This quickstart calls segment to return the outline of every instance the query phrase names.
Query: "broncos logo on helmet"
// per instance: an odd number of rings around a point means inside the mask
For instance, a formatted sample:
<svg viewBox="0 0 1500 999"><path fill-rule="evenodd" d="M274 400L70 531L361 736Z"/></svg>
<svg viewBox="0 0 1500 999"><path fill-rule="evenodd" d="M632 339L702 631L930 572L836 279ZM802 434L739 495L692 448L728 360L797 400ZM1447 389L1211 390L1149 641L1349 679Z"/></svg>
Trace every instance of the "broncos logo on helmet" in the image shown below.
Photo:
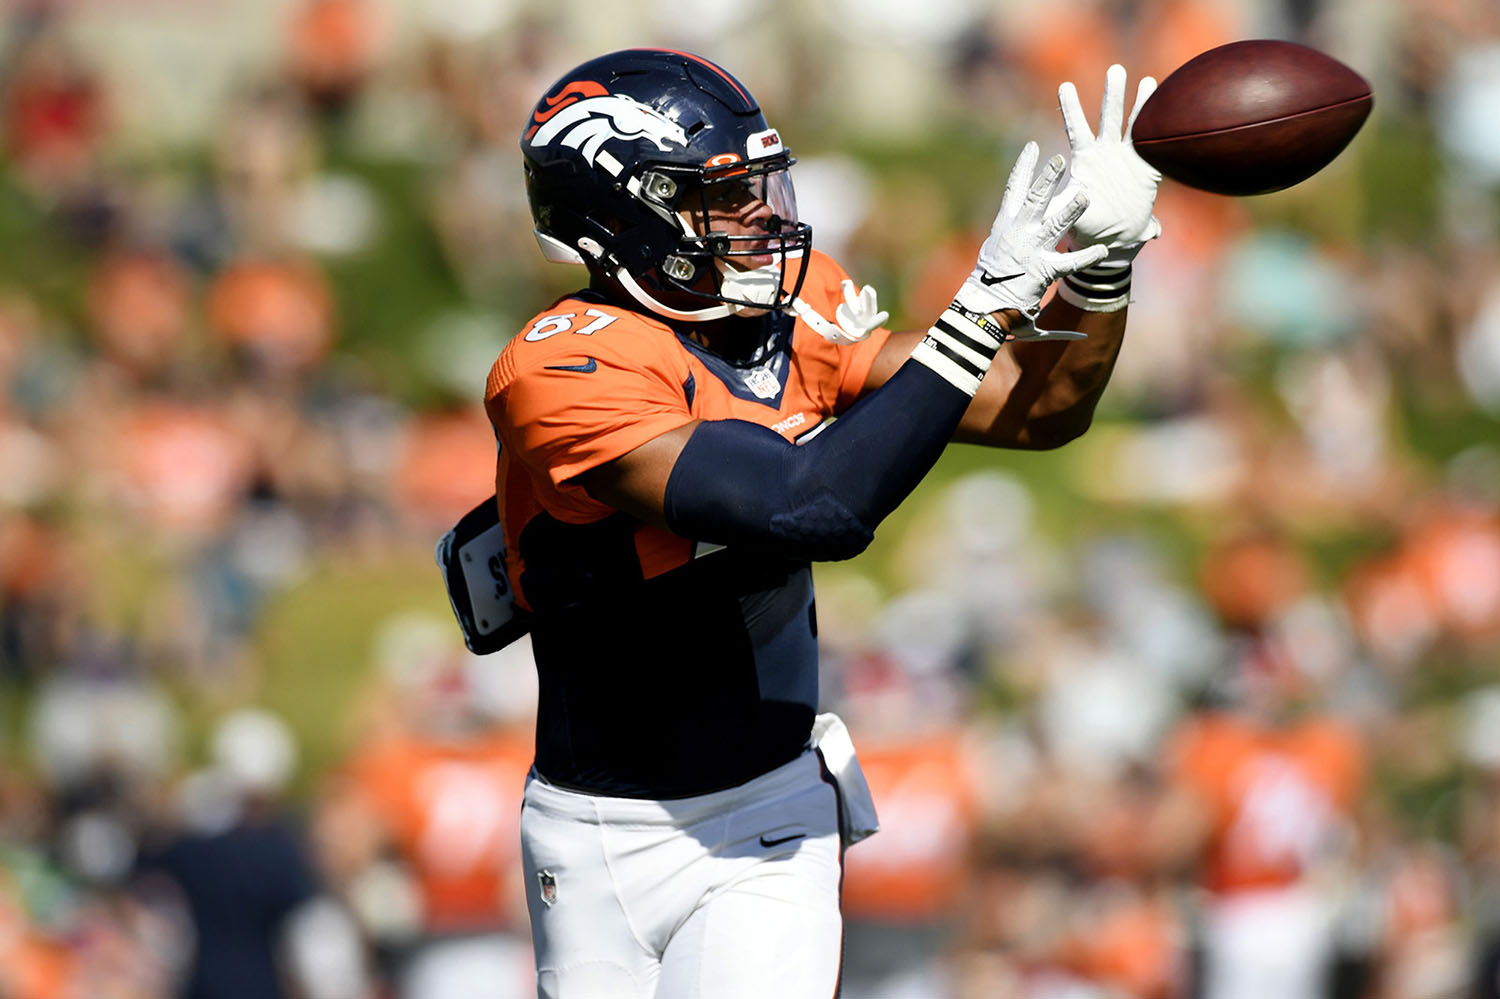
<svg viewBox="0 0 1500 999"><path fill-rule="evenodd" d="M627 96L601 93L596 95L579 97L534 116L534 121L546 116L528 132L527 141L534 146L545 146L557 141L568 147L577 149L593 165L604 143L611 140L635 141L643 139L651 141L663 152L670 151L670 142L682 147L688 147L688 136L680 126L656 110ZM565 93L571 96L581 91L571 87Z"/></svg>

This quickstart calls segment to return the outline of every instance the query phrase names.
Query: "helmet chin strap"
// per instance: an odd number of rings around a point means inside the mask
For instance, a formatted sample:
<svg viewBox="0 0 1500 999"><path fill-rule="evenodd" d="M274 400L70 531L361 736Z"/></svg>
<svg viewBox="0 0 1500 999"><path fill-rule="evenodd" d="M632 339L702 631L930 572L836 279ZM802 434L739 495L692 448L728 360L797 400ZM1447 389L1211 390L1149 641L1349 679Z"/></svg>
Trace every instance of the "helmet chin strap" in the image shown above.
<svg viewBox="0 0 1500 999"><path fill-rule="evenodd" d="M616 271L615 277L630 295L651 311L675 320L695 322L710 321L736 315L760 315L777 307L782 287L783 269L778 263L745 271L734 267L721 260L715 262L721 274L721 294L743 300L735 303L717 302L699 310L682 310L665 305L643 288L623 266Z"/></svg>
<svg viewBox="0 0 1500 999"><path fill-rule="evenodd" d="M635 281L626 268L622 267L615 272L615 277L630 295L652 312L678 321L701 322L724 318L734 314L729 304L716 302L704 309L687 311L674 308L661 303Z"/></svg>
<svg viewBox="0 0 1500 999"><path fill-rule="evenodd" d="M773 264L747 270L734 267L723 260L716 260L715 264L721 275L720 290L724 297L741 300L755 305L730 305L731 310L736 313L751 311L756 314L775 307L780 300L785 269L781 264Z"/></svg>

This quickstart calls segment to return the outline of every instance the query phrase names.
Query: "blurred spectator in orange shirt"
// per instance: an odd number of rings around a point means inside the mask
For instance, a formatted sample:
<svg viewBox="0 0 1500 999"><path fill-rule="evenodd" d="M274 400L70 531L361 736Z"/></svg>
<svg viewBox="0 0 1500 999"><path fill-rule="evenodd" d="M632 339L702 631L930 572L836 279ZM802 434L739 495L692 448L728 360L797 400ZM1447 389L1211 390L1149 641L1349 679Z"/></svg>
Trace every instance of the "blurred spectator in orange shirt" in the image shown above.
<svg viewBox="0 0 1500 999"><path fill-rule="evenodd" d="M1410 513L1396 546L1355 563L1344 582L1344 599L1355 631L1378 665L1395 677L1414 669L1431 650L1446 644L1458 650L1472 649L1479 653L1500 635L1500 511L1479 498L1439 497Z"/></svg>
<svg viewBox="0 0 1500 999"><path fill-rule="evenodd" d="M208 317L212 331L241 357L251 372L280 380L308 375L325 359L335 340L334 302L326 280L316 265L303 261L247 257L229 265L215 278L209 290Z"/></svg>
<svg viewBox="0 0 1500 999"><path fill-rule="evenodd" d="M494 489L492 467L497 446L491 427L480 409L469 409L421 414L410 423L397 456L392 487L399 509L412 524L440 530L464 514Z"/></svg>
<svg viewBox="0 0 1500 999"><path fill-rule="evenodd" d="M1183 959L1183 917L1178 911L1168 882L1109 880L1095 883L1076 897L1076 923L1060 947L1060 965L1108 995L1128 996L1132 999L1173 999L1185 996Z"/></svg>
<svg viewBox="0 0 1500 999"><path fill-rule="evenodd" d="M521 796L533 756L534 671L527 639L491 656L476 659L461 648L451 623L415 613L394 616L376 636L383 682L369 730L324 790L319 822L323 861L390 965L400 999L463 999L470 996L519 999L536 992L519 855Z"/></svg>
<svg viewBox="0 0 1500 999"><path fill-rule="evenodd" d="M1307 658L1314 636L1296 630L1295 614L1304 613L1313 591L1310 568L1288 538L1273 530L1231 536L1208 553L1202 569L1204 592L1236 643L1219 676L1214 704L1187 717L1167 742L1164 770L1174 785L1160 812L1154 842L1169 862L1195 861L1202 895L1198 993L1208 999L1253 999L1273 995L1287 999L1319 999L1328 995L1340 960L1338 932L1347 867L1353 860L1368 761L1360 733L1319 703L1337 684Z"/></svg>
<svg viewBox="0 0 1500 999"><path fill-rule="evenodd" d="M384 38L383 9L373 0L302 0L292 12L287 28L289 73L312 106L326 112L342 111L357 95L378 64Z"/></svg>
<svg viewBox="0 0 1500 999"><path fill-rule="evenodd" d="M838 664L839 709L860 741L860 761L879 815L881 831L845 854L842 905L845 921L844 989L848 995L873 997L938 994L945 988L941 957L955 944L970 889L969 872L988 803L983 784L993 778L982 740L966 713L971 680L962 671L974 639L961 612L945 596L917 590L886 603L871 622L873 641L864 649L848 648Z"/></svg>
<svg viewBox="0 0 1500 999"><path fill-rule="evenodd" d="M160 400L143 401L117 420L106 451L115 489L114 497L123 510L138 517L141 523L153 530L203 535L226 527L254 474L250 443L220 410L203 405Z"/></svg>
<svg viewBox="0 0 1500 999"><path fill-rule="evenodd" d="M140 249L121 247L107 253L97 267L88 288L87 305L92 331L107 358L143 382L167 369L183 353L191 319L191 285L183 269L166 254Z"/></svg>

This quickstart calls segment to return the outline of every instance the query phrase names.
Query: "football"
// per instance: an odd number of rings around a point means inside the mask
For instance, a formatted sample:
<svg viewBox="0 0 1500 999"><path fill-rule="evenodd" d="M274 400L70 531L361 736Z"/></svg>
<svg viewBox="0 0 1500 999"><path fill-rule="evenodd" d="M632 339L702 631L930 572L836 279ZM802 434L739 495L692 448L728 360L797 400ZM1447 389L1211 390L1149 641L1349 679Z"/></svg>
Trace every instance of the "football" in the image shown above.
<svg viewBox="0 0 1500 999"><path fill-rule="evenodd" d="M1167 76L1137 115L1132 134L1137 153L1166 176L1192 187L1223 195L1255 195L1285 189L1309 177L1332 161L1358 132L1374 105L1371 86L1361 75L1327 54L1300 44L1275 40L1246 40L1223 45L1200 54Z"/></svg>

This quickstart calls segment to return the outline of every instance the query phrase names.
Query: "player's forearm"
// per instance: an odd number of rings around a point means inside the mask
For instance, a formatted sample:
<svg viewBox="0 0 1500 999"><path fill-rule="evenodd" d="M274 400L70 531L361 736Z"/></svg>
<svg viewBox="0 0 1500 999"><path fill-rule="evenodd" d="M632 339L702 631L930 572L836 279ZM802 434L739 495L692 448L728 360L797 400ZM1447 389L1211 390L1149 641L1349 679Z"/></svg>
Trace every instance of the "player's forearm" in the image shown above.
<svg viewBox="0 0 1500 999"><path fill-rule="evenodd" d="M1125 307L1131 294L1132 264L1138 253L1163 230L1152 212L1161 174L1134 152L1130 129L1157 85L1150 76L1139 80L1135 102L1128 115L1125 100L1126 70L1118 63L1108 68L1097 133L1090 125L1071 81L1060 85L1057 95L1070 150L1068 189L1087 199L1089 207L1071 225L1062 244L1076 252L1105 250L1098 261L1062 274L1053 300L1035 321L1038 330L1068 330L1086 333L1086 339L1061 345L1044 342L1016 343L1006 352L1007 366L992 365L989 378L995 383L977 394L975 412L961 424L958 439L1002 446L1051 449L1086 432L1114 366L1124 333Z"/></svg>
<svg viewBox="0 0 1500 999"><path fill-rule="evenodd" d="M1015 342L1008 344L997 359L958 428L954 440L998 447L1045 449L1058 447L1086 432L1118 357L1126 322L1126 311L1089 312L1056 298L1044 310L1036 323L1040 328L1075 330L1087 334L1087 339L1062 342Z"/></svg>
<svg viewBox="0 0 1500 999"><path fill-rule="evenodd" d="M701 541L757 547L802 560L835 560L853 557L868 545L877 526L912 490L940 456L963 413L973 388L964 390L918 355L907 361L888 383L865 397L804 446L792 445L767 428L737 420L707 421L696 425L673 465L662 502L664 521L673 532Z"/></svg>

